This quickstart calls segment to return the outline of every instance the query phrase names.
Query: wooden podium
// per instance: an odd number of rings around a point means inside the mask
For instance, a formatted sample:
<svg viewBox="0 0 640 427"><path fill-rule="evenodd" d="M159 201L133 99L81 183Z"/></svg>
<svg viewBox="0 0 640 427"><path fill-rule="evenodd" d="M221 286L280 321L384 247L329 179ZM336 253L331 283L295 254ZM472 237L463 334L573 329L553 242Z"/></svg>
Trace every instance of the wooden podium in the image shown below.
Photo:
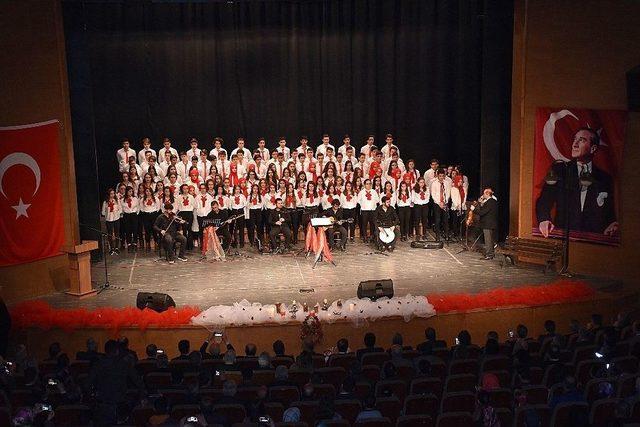
<svg viewBox="0 0 640 427"><path fill-rule="evenodd" d="M98 241L90 240L84 240L81 244L68 248L64 251L68 254L69 268L69 273L70 284L69 289L66 293L73 296L79 297L83 297L95 294L98 291L92 288L91 277L91 273L90 252L98 248Z"/></svg>

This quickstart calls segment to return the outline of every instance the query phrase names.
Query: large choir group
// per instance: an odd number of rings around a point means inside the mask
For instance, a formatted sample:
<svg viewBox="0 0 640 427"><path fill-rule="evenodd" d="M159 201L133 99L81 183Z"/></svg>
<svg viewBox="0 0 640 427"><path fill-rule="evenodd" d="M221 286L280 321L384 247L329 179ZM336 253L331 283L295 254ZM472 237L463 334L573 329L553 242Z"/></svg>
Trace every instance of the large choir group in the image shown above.
<svg viewBox="0 0 640 427"><path fill-rule="evenodd" d="M179 225L180 234L185 237L187 251L202 244L202 224L205 219L220 212L238 219L230 223L222 245L245 245L245 228L249 244L269 244L268 234L273 225L270 220L274 211L286 211L286 227L290 232L291 243L295 244L311 218L338 208L344 222L345 240L355 241L357 225L360 238L365 242L372 241L377 232L376 209L386 203L397 215L400 240L424 239L432 229L437 240L452 238L457 235L466 206L469 182L459 165L443 166L434 158L425 173L420 173L413 159L403 160L392 135L387 134L381 147L376 146L374 135L369 135L360 149L352 145L350 137L346 134L337 150L326 133L316 148L311 147L306 136L301 137L297 148L288 148L286 138L280 138L276 148L269 150L263 137L259 139L253 152L246 148L244 138L237 138L235 147L228 153L222 138L215 137L211 149L200 148L197 139L191 138L189 150L177 152L169 138L164 138L160 151L153 150L150 138L143 138L138 153L125 138L116 154L121 178L115 187L108 190L102 207L113 254L126 247L131 251L144 246L149 252L152 242L159 243L163 230L156 225L158 217L170 207L183 222Z"/></svg>

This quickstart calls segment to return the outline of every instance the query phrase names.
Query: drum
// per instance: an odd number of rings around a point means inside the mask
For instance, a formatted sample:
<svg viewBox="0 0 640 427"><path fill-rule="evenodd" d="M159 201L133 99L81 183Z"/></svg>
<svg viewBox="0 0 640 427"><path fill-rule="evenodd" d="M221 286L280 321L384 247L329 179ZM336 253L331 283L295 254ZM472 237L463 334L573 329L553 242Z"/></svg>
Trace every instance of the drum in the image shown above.
<svg viewBox="0 0 640 427"><path fill-rule="evenodd" d="M395 233L395 227L383 227L382 230L378 229L378 237L380 242L387 246L392 245L395 241L397 237Z"/></svg>

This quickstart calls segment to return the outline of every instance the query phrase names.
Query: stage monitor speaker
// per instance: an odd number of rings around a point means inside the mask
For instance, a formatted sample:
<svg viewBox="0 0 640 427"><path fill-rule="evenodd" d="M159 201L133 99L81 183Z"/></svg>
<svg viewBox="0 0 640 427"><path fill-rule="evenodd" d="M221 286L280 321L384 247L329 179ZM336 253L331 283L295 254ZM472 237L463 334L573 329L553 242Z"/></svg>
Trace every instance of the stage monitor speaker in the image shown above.
<svg viewBox="0 0 640 427"><path fill-rule="evenodd" d="M438 242L432 241L412 241L410 245L412 247L410 248L425 249L442 249L444 245L443 241Z"/></svg>
<svg viewBox="0 0 640 427"><path fill-rule="evenodd" d="M628 110L634 112L640 112L640 65L626 72L627 88L628 106Z"/></svg>
<svg viewBox="0 0 640 427"><path fill-rule="evenodd" d="M357 296L359 299L364 298L368 298L374 301L380 298L385 297L391 298L394 296L393 283L392 279L383 279L381 280L369 280L360 282L357 291Z"/></svg>
<svg viewBox="0 0 640 427"><path fill-rule="evenodd" d="M162 312L166 311L170 307L177 307L172 297L167 294L163 293L159 293L139 292L137 295L137 300L136 302L137 308L141 310L145 308L148 308L157 312Z"/></svg>

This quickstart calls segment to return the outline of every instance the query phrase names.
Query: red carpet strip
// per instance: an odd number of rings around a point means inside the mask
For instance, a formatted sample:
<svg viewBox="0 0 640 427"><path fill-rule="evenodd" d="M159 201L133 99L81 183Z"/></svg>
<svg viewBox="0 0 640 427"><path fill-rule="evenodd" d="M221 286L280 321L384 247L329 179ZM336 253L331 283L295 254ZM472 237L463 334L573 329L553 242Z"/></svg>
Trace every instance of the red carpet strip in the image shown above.
<svg viewBox="0 0 640 427"><path fill-rule="evenodd" d="M433 294L427 295L428 302L435 306L436 313L441 314L456 311L467 311L477 309L484 309L514 306L535 306L573 301L589 297L595 294L595 290L584 281L560 280L547 284L519 286L515 288L497 288L486 292L475 294Z"/></svg>

